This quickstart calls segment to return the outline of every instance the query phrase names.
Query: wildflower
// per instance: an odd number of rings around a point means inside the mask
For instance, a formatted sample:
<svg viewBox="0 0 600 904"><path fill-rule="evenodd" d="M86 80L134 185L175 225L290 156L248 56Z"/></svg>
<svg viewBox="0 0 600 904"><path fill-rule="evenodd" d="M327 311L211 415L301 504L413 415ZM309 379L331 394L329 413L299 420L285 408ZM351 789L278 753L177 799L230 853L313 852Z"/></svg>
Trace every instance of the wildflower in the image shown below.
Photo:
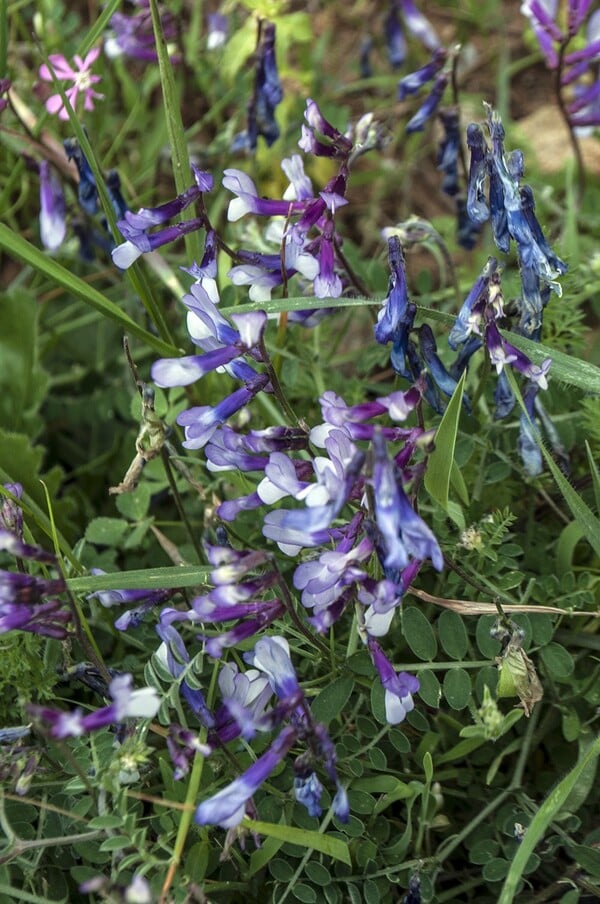
<svg viewBox="0 0 600 904"><path fill-rule="evenodd" d="M352 142L330 123L323 116L316 102L309 98L306 102L306 107L304 115L306 125L302 125L302 135L298 145L302 150L313 155L347 160L352 148ZM321 136L326 141L323 141L317 136Z"/></svg>
<svg viewBox="0 0 600 904"><path fill-rule="evenodd" d="M0 78L0 113L8 106L8 100L1 96L7 93L11 86L11 82L10 79L4 78Z"/></svg>
<svg viewBox="0 0 600 904"><path fill-rule="evenodd" d="M207 16L207 24L208 30L206 46L208 50L215 50L223 47L227 40L229 25L227 16L219 13L214 13Z"/></svg>
<svg viewBox="0 0 600 904"><path fill-rule="evenodd" d="M369 638L367 646L385 692L385 706L386 720L393 725L398 724L404 720L409 712L414 709L414 701L412 695L418 692L420 686L417 678L405 672L396 672L379 645L373 638Z"/></svg>
<svg viewBox="0 0 600 904"><path fill-rule="evenodd" d="M412 0L399 0L401 13L406 27L411 34L422 42L425 47L431 52L435 51L439 46L439 39L432 25L429 21L416 7Z"/></svg>
<svg viewBox="0 0 600 904"><path fill-rule="evenodd" d="M88 214L92 216L98 212L99 208L99 200L97 190L96 181L89 164L79 145L78 141L74 138L64 140L63 144L68 160L73 160L77 168L79 176L78 193L78 200L83 210Z"/></svg>
<svg viewBox="0 0 600 904"><path fill-rule="evenodd" d="M406 57L406 40L403 33L399 18L396 0L391 0L388 11L384 20L384 30L388 53L389 61L393 68L399 68L403 63Z"/></svg>
<svg viewBox="0 0 600 904"><path fill-rule="evenodd" d="M375 327L375 337L378 343L384 344L395 340L407 314L408 300L404 257L401 244L397 236L391 236L388 241L388 255L390 270L390 276L388 286L388 296L383 300L382 307L378 314L378 321Z"/></svg>
<svg viewBox="0 0 600 904"><path fill-rule="evenodd" d="M522 411L519 418L519 435L517 444L525 472L530 477L535 477L541 475L543 468L543 462L542 455L536 435L535 414L534 406L536 397L540 387L529 381L523 393L523 397L526 413Z"/></svg>
<svg viewBox="0 0 600 904"><path fill-rule="evenodd" d="M136 213L126 211L123 219L119 220L117 225L126 241L115 248L112 252L113 263L121 269L126 269L141 255L171 242L181 236L198 229L206 223L202 216L185 221L175 225L165 227L156 232L148 233L149 228L163 224L173 217L179 214L200 197L203 192L212 190L213 178L192 164L192 171L195 183L171 201L165 203L156 208L142 208Z"/></svg>
<svg viewBox="0 0 600 904"><path fill-rule="evenodd" d="M148 0L136 0L136 4L140 7L139 11L130 16L117 11L112 15L109 23L111 31L104 44L104 50L107 56L111 58L124 55L142 62L157 62L158 58L155 45L155 38L150 7ZM164 5L160 10L161 27L166 42L173 42L177 37L177 22L175 17ZM170 56L171 62L175 63L179 61L179 56L173 52Z"/></svg>
<svg viewBox="0 0 600 904"><path fill-rule="evenodd" d="M153 718L159 710L160 702L156 689L148 686L134 691L132 675L122 674L112 679L108 689L113 702L109 705L85 715L80 708L70 712L61 711L38 705L31 705L27 708L31 715L48 724L51 736L58 739L69 737L78 737L89 731L96 730L119 722L126 718Z"/></svg>
<svg viewBox="0 0 600 904"><path fill-rule="evenodd" d="M296 738L296 730L288 725L280 734L266 752L255 761L242 775L221 791L199 805L196 810L195 821L201 825L217 824L224 828L231 828L239 824L245 816L247 803L290 750Z"/></svg>
<svg viewBox="0 0 600 904"><path fill-rule="evenodd" d="M253 152L256 148L258 137L262 136L269 147L279 138L279 128L275 119L275 109L284 96L277 69L275 53L275 42L276 28L274 24L266 21L260 21L258 42L255 58L255 79L253 95L248 105L247 129L234 139L233 150L238 150L244 147Z"/></svg>
<svg viewBox="0 0 600 904"><path fill-rule="evenodd" d="M439 118L444 129L444 136L438 148L437 166L444 174L441 188L443 192L452 197L456 196L459 190L458 179L458 163L460 148L459 115L455 107L440 111Z"/></svg>
<svg viewBox="0 0 600 904"><path fill-rule="evenodd" d="M66 233L65 210L64 196L60 183L54 174L48 161L44 160L39 163L40 185L40 235L42 243L48 250L54 251L61 245Z"/></svg>
<svg viewBox="0 0 600 904"><path fill-rule="evenodd" d="M48 65L44 63L39 67L39 76L43 81L53 82L54 78L66 82L73 82L72 86L66 89L65 94L75 112L80 91L84 98L84 109L90 111L94 109L94 100L103 99L103 95L96 92L92 86L101 81L101 76L91 74L91 68L101 52L99 46L89 51L83 60L79 55L74 56L75 69L62 54L52 54L48 58L54 72L54 77ZM49 96L45 104L47 111L51 114L58 114L59 118L65 122L70 117L59 93Z"/></svg>
<svg viewBox="0 0 600 904"><path fill-rule="evenodd" d="M443 567L443 556L438 543L432 532L412 508L394 472L394 467L388 456L384 438L378 430L373 437L374 460L373 481L375 493L376 522L383 539L386 555L384 563L385 567L404 568L409 564L409 555L419 560L430 558L435 568L440 572Z"/></svg>
<svg viewBox="0 0 600 904"><path fill-rule="evenodd" d="M156 626L156 630L163 643L155 655L166 666L170 674L180 682L181 693L192 711L202 724L210 727L215 723L207 706L204 696L200 690L191 686L185 676L186 669L191 661L183 640L175 628L163 617L164 613L172 611L167 609L162 612L160 623Z"/></svg>

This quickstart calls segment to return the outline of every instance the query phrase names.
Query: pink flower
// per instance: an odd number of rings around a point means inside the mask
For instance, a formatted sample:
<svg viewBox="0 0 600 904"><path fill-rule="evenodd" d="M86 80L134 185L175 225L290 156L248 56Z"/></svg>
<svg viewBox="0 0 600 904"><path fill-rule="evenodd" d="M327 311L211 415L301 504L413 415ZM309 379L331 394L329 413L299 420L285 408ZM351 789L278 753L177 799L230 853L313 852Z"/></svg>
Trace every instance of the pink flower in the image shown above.
<svg viewBox="0 0 600 904"><path fill-rule="evenodd" d="M79 92L84 93L84 110L94 110L94 99L102 99L104 95L97 93L92 86L101 80L100 76L91 74L90 69L100 53L99 47L89 51L83 60L78 54L74 58L75 69L71 66L64 56L60 54L53 54L48 57L56 78L62 81L72 81L73 85L64 91L71 105L75 109ZM59 94L54 94L48 98L45 105L48 112L52 114L57 114L61 120L68 120L68 113ZM39 70L39 76L42 80L52 82L53 78L48 65L42 64Z"/></svg>

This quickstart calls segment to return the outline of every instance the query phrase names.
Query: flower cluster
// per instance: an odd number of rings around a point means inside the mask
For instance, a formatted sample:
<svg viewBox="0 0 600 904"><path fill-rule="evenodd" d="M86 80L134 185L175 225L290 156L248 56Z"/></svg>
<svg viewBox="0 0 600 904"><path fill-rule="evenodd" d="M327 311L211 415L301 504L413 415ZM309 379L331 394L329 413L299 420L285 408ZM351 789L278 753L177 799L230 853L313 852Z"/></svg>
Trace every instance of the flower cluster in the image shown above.
<svg viewBox="0 0 600 904"><path fill-rule="evenodd" d="M275 110L283 98L283 93L276 64L275 49L276 26L268 21L260 21L257 47L255 55L255 80L253 94L248 104L247 115L247 128L234 139L232 150L246 149L252 152L256 150L258 137L262 136L269 147L279 138L279 128L275 119Z"/></svg>
<svg viewBox="0 0 600 904"><path fill-rule="evenodd" d="M58 597L65 592L66 586L62 577L52 578L28 574L23 571L0 570L0 634L15 630L19 630L59 639L67 638L71 612ZM21 559L42 563L47 567L57 565L56 557L42 548L25 543L23 539L23 529L22 514L16 502L22 495L22 487L18 484L6 484L4 488L12 497L3 496L2 508L0 512L0 551Z"/></svg>
<svg viewBox="0 0 600 904"><path fill-rule="evenodd" d="M590 15L591 0L569 0L566 4L566 28L559 24L561 4L556 0L524 0L520 10L529 19L548 66L552 69L560 69L560 85L571 91L571 97L566 103L566 112L570 125L579 129L600 125L600 81L597 70L600 53L600 10L596 10ZM578 37L585 24L585 46L568 53L566 49L572 40Z"/></svg>
<svg viewBox="0 0 600 904"><path fill-rule="evenodd" d="M540 339L543 308L548 301L551 289L560 297L561 289L555 278L566 272L566 265L552 250L535 215L533 194L529 186L520 184L524 169L523 154L517 150L507 154L504 149L505 132L499 115L487 105L487 126L491 141L491 148L487 144L482 127L473 122L467 129L467 140L470 151L470 161L467 209L470 218L479 225L490 218L494 240L498 248L505 253L509 251L511 239L516 243L521 274L522 290L520 301L521 316L519 329L522 334L534 339ZM487 199L485 192L486 184L490 187Z"/></svg>

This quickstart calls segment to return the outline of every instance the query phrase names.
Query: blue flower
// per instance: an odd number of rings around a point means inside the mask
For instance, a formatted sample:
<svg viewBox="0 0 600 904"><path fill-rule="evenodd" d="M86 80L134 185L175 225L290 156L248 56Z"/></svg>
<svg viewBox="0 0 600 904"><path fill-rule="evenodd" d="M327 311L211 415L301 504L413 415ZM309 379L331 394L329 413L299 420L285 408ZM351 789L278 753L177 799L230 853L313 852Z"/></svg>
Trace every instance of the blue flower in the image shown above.
<svg viewBox="0 0 600 904"><path fill-rule="evenodd" d="M225 788L198 806L196 810L195 821L201 825L212 825L216 824L228 829L238 825L244 817L249 800L256 792L290 750L296 738L296 730L292 727L286 727L264 754L260 757L238 778Z"/></svg>
<svg viewBox="0 0 600 904"><path fill-rule="evenodd" d="M394 466L388 457L385 439L380 432L376 432L373 438L374 461L373 476L375 496L376 523L383 538L386 552L386 556L383 564L388 568L402 569L408 565L410 556L419 560L430 558L436 570L443 570L443 555L435 536L413 509L396 476Z"/></svg>
<svg viewBox="0 0 600 904"><path fill-rule="evenodd" d="M396 341L403 327L410 318L411 324L414 317L407 317L408 311L408 298L404 257L399 237L393 234L388 241L388 258L390 269L387 297L382 301L382 307L378 313L378 321L375 327L375 339L382 344Z"/></svg>
<svg viewBox="0 0 600 904"><path fill-rule="evenodd" d="M373 638L369 638L367 646L385 692L385 706L386 720L393 725L401 723L409 712L414 709L414 701L412 695L418 692L420 685L417 678L405 672L396 672L379 645Z"/></svg>
<svg viewBox="0 0 600 904"><path fill-rule="evenodd" d="M54 174L47 160L42 160L39 165L40 185L40 235L43 246L51 251L55 251L63 242L66 232L65 207L64 195L60 183Z"/></svg>

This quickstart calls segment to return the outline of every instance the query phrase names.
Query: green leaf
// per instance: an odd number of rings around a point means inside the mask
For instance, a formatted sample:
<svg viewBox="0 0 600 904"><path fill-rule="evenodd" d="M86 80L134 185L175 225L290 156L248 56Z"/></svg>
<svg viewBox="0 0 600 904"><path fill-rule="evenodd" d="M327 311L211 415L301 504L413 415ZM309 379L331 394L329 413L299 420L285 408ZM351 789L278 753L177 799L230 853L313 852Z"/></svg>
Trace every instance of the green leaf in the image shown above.
<svg viewBox="0 0 600 904"><path fill-rule="evenodd" d="M99 850L102 851L119 851L131 846L133 842L129 836L112 836L107 839L100 845Z"/></svg>
<svg viewBox="0 0 600 904"><path fill-rule="evenodd" d="M587 439L585 443L587 457L594 490L595 503L597 512L600 513L600 474L590 446Z"/></svg>
<svg viewBox="0 0 600 904"><path fill-rule="evenodd" d="M128 529L127 523L120 519L107 517L99 517L92 520L87 527L85 534L86 540L91 543L112 547L118 546L123 538L124 535Z"/></svg>
<svg viewBox="0 0 600 904"><path fill-rule="evenodd" d="M533 363L539 365L549 356L552 360L552 366L550 372L551 377L572 386L576 386L588 393L600 394L600 368L588 362L533 341L506 330L501 330L502 335L528 356ZM507 374L512 375L507 368Z"/></svg>
<svg viewBox="0 0 600 904"><path fill-rule="evenodd" d="M450 658L457 660L463 660L467 654L469 643L467 634L463 620L457 613L447 609L442 612L437 621L437 632L441 646Z"/></svg>
<svg viewBox="0 0 600 904"><path fill-rule="evenodd" d="M353 691L354 685L354 678L348 675L340 677L336 679L322 690L311 704L311 710L315 718L319 721L327 725L340 715Z"/></svg>
<svg viewBox="0 0 600 904"><path fill-rule="evenodd" d="M433 708L438 708L440 703L441 695L441 687L438 679L434 672L428 669L425 669L419 672L419 681L420 685L419 692L419 697L429 706Z"/></svg>
<svg viewBox="0 0 600 904"><path fill-rule="evenodd" d="M261 835L297 845L305 850L316 850L348 865L352 863L347 843L331 835L323 835L318 832L265 822L251 820L246 818L242 821L242 826Z"/></svg>
<svg viewBox="0 0 600 904"><path fill-rule="evenodd" d="M600 850L583 845L577 844L573 844L568 847L568 852L585 871L595 878L600 878Z"/></svg>
<svg viewBox="0 0 600 904"><path fill-rule="evenodd" d="M211 568L187 565L137 570L94 576L80 577L66 580L68 587L74 594L85 594L100 590L139 589L165 589L202 586L206 584Z"/></svg>
<svg viewBox="0 0 600 904"><path fill-rule="evenodd" d="M0 424L11 430L34 434L40 430L38 411L46 393L48 378L38 363L38 325L39 303L33 295L22 290L14 290L4 294L0 306L0 360L2 364L0 371Z"/></svg>
<svg viewBox="0 0 600 904"><path fill-rule="evenodd" d="M558 680L566 678L572 674L574 669L574 662L572 656L565 648L558 644L553 642L541 648L540 655L550 677Z"/></svg>
<svg viewBox="0 0 600 904"><path fill-rule="evenodd" d="M594 514L565 477L544 445L536 425L532 423L524 404L521 393L513 373L508 368L506 372L512 389L523 412L526 417L544 459L555 480L564 499L583 531L585 536L597 555L600 555L600 521ZM573 362L577 360L569 357L569 361ZM600 391L600 381L598 387L595 391ZM586 389L591 392L589 384ZM533 347L536 343L530 343ZM554 352L550 355L554 358Z"/></svg>
<svg viewBox="0 0 600 904"><path fill-rule="evenodd" d="M437 642L432 628L422 611L414 606L410 606L402 611L402 623L403 631L407 644L415 655L422 660L431 661L435 658L437 651Z"/></svg>
<svg viewBox="0 0 600 904"><path fill-rule="evenodd" d="M596 761L600 753L600 736L592 744L586 754L560 782L550 793L533 818L521 843L515 854L497 904L511 904L515 899L518 885L528 860L537 845L542 839L548 827L566 800L569 794L576 786L583 772L591 763Z"/></svg>
<svg viewBox="0 0 600 904"><path fill-rule="evenodd" d="M457 710L463 710L467 705L471 696L471 679L467 671L461 668L453 668L446 673L443 683L443 691L447 701L451 708Z"/></svg>
<svg viewBox="0 0 600 904"><path fill-rule="evenodd" d="M509 862L502 858L493 858L484 865L482 872L483 878L490 882L501 881L507 874L509 866Z"/></svg>
<svg viewBox="0 0 600 904"><path fill-rule="evenodd" d="M67 292L76 296L103 315L118 323L125 333L135 336L160 355L173 356L178 354L178 349L155 336L140 326L120 308L95 288L34 246L17 233L4 224L0 222L0 248L23 262L64 288Z"/></svg>
<svg viewBox="0 0 600 904"><path fill-rule="evenodd" d="M559 536L556 548L557 574L562 575L568 572L572 571L574 551L579 541L585 537L582 525L578 521L574 521L564 527Z"/></svg>
<svg viewBox="0 0 600 904"><path fill-rule="evenodd" d="M435 439L435 449L429 458L424 481L425 486L431 497L439 503L446 512L448 505L448 495L460 415L466 375L464 370L461 378L456 387L436 432Z"/></svg>

